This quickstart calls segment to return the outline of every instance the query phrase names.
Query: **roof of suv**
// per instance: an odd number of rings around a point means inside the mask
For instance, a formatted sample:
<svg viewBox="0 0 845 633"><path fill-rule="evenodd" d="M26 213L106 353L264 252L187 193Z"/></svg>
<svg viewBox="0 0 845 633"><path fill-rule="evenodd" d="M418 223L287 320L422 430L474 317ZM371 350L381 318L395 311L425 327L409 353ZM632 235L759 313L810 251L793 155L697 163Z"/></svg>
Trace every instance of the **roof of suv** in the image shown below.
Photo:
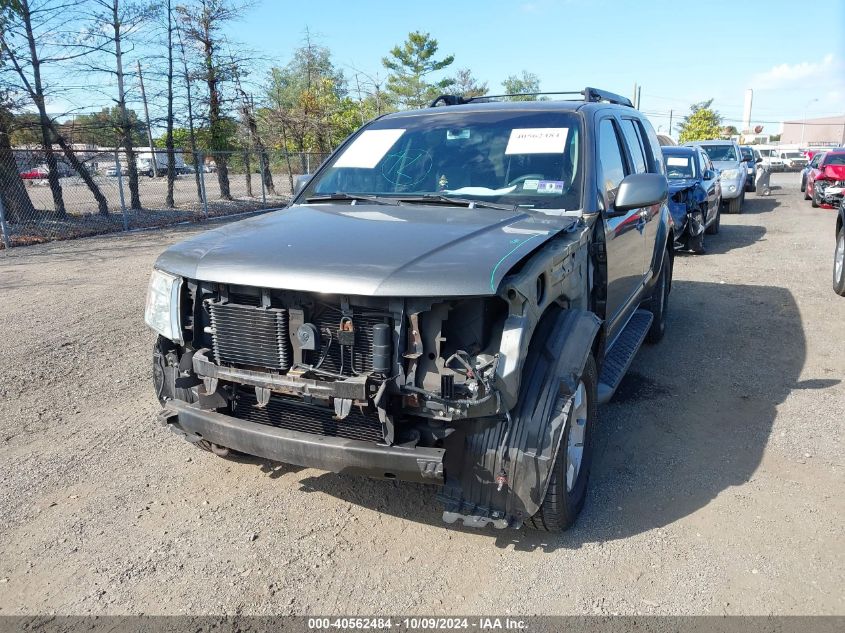
<svg viewBox="0 0 845 633"><path fill-rule="evenodd" d="M507 101L473 102L466 104L452 105L397 112L385 115L382 119L402 118L411 116L432 115L449 112L476 112L499 111L536 111L547 112L551 111L564 112L573 112L577 111L611 107L633 112L640 112L635 109L627 106L603 102L585 102L581 100L549 100L541 101Z"/></svg>

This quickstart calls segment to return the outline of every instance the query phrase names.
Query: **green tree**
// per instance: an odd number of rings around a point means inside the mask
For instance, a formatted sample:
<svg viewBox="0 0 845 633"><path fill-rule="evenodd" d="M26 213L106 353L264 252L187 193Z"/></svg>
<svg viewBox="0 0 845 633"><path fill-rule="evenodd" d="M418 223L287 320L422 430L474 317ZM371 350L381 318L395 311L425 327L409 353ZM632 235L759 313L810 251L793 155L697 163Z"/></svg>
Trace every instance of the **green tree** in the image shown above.
<svg viewBox="0 0 845 633"><path fill-rule="evenodd" d="M471 70L467 68L463 68L456 71L451 89L453 94L466 98L480 97L488 94L488 87L486 82L479 82L472 74Z"/></svg>
<svg viewBox="0 0 845 633"><path fill-rule="evenodd" d="M329 48L314 44L308 35L305 45L295 51L293 59L285 67L272 67L265 88L265 107L257 111L261 132L277 147L301 153L328 153L361 124L361 107L348 96L344 74L334 66ZM303 166L307 161L302 157Z"/></svg>
<svg viewBox="0 0 845 633"><path fill-rule="evenodd" d="M119 107L113 106L94 113L77 115L59 125L59 131L70 143L82 143L114 148L123 144L124 126L123 116ZM130 130L132 147L147 145L146 126L132 109L126 109L126 127Z"/></svg>
<svg viewBox="0 0 845 633"><path fill-rule="evenodd" d="M417 31L409 33L407 40L401 45L394 46L389 56L382 59L383 66L390 71L387 81L387 91L393 95L400 106L409 109L424 107L453 84L454 80L450 78L445 78L438 81L430 81L429 76L451 65L454 60L454 55L449 55L440 60L434 59L438 49L438 42L427 33Z"/></svg>
<svg viewBox="0 0 845 633"><path fill-rule="evenodd" d="M532 101L537 100L537 96L529 93L535 93L540 92L540 82L539 78L536 74L523 70L520 75L509 75L502 83L505 94L514 94L523 96L512 97L511 100L518 101Z"/></svg>
<svg viewBox="0 0 845 633"><path fill-rule="evenodd" d="M713 98L702 102L695 103L690 106L691 112L678 124L679 134L679 141L682 142L716 139L720 138L722 132L721 123L721 117L717 111L710 108Z"/></svg>

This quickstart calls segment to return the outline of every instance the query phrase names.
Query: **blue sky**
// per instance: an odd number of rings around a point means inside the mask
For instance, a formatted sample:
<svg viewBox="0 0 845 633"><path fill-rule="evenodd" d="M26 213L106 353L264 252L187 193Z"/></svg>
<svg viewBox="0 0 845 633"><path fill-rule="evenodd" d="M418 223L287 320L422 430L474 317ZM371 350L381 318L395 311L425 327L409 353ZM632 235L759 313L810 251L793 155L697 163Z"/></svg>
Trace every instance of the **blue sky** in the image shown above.
<svg viewBox="0 0 845 633"><path fill-rule="evenodd" d="M286 64L295 48L302 44L307 27L317 42L330 48L338 65L351 77L355 68L370 74L387 73L379 62L392 46L402 42L410 30L428 31L439 41L441 54L455 54L454 69L468 67L495 92L501 92L501 80L524 69L538 74L544 91L578 89L589 84L631 96L634 81L642 86L641 108L661 131L667 131L669 109L674 109L676 117L687 112L690 103L713 97L715 106L727 120L738 127L746 88L754 89L753 122L763 123L768 133L779 131L776 121L814 117L845 114L845 38L840 30L845 23L845 0L824 0L819 7L783 0L732 2L717 0L702 3L588 0L430 0L423 2L318 0L308 3L285 0L257 0L227 32L229 39L261 54L263 66Z"/></svg>

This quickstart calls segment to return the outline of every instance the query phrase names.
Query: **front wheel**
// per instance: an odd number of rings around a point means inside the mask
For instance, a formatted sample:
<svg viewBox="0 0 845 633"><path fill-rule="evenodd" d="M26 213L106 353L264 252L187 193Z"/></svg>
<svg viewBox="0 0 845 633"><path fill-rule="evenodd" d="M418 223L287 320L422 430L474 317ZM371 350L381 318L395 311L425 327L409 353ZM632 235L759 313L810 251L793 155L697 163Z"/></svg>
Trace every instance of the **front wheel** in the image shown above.
<svg viewBox="0 0 845 633"><path fill-rule="evenodd" d="M820 206L821 202L817 187L814 187L811 200L811 205L813 208L817 208Z"/></svg>
<svg viewBox="0 0 845 633"><path fill-rule="evenodd" d="M716 212L716 216L710 226L706 228L705 232L710 235L714 235L719 233L720 228L721 210L720 205L717 205Z"/></svg>
<svg viewBox="0 0 845 633"><path fill-rule="evenodd" d="M800 190L801 192L805 192L806 188L806 176L802 176L800 186ZM805 198L806 200L806 196L805 194Z"/></svg>
<svg viewBox="0 0 845 633"><path fill-rule="evenodd" d="M741 213L742 206L744 195L740 195L740 196L729 201L729 205L728 212L732 214L737 214Z"/></svg>
<svg viewBox="0 0 845 633"><path fill-rule="evenodd" d="M845 225L839 229L837 237L834 259L833 278L833 288L836 293L841 296L845 296Z"/></svg>
<svg viewBox="0 0 845 633"><path fill-rule="evenodd" d="M593 429L597 416L597 372L594 358L589 355L576 390L568 404L570 409L550 477L547 490L538 512L526 521L526 525L535 529L551 532L562 532L573 525L585 502L593 452Z"/></svg>
<svg viewBox="0 0 845 633"><path fill-rule="evenodd" d="M666 316L669 294L671 286L672 268L672 257L668 248L664 253L664 257L658 279L652 292L652 296L646 308L653 316L652 324L646 336L646 341L652 344L658 343L664 337L666 326Z"/></svg>

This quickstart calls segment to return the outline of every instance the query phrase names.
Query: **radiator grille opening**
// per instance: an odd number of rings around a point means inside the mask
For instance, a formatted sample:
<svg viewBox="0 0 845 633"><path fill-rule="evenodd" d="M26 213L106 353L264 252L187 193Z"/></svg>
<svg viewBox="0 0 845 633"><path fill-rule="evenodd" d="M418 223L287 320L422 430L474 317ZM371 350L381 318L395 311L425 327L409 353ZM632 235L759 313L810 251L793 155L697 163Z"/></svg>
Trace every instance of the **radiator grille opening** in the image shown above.
<svg viewBox="0 0 845 633"><path fill-rule="evenodd" d="M290 343L288 336L288 310L276 308L265 308L213 301L209 301L208 306L213 333L212 337L215 360L219 364L233 364L265 368L280 371L287 371L291 365Z"/></svg>
<svg viewBox="0 0 845 633"><path fill-rule="evenodd" d="M381 424L376 413L363 413L354 407L347 417L342 420L335 420L333 410L306 403L298 399L277 394L272 394L267 405L263 408L256 408L257 400L253 389L245 388L238 391L232 406L233 415L237 418L268 426L318 435L373 442L383 442L383 436Z"/></svg>

